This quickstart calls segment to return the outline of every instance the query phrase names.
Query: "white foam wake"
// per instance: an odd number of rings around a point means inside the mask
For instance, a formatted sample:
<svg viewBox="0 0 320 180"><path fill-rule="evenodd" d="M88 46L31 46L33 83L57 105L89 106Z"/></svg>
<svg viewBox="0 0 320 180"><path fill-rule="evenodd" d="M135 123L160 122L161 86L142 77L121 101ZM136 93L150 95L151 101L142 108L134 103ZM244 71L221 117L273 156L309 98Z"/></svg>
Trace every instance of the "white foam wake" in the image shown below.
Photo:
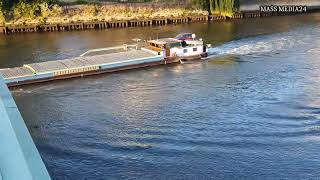
<svg viewBox="0 0 320 180"><path fill-rule="evenodd" d="M208 53L209 57L208 58L219 56L232 55L240 55L256 54L264 54L286 50L284 51L289 51L300 45L300 46L304 44L309 41L310 41L306 35L305 32L301 32L301 30L296 30L294 31L288 32L269 35L264 35L248 38L232 41L226 43L219 46L208 49Z"/></svg>

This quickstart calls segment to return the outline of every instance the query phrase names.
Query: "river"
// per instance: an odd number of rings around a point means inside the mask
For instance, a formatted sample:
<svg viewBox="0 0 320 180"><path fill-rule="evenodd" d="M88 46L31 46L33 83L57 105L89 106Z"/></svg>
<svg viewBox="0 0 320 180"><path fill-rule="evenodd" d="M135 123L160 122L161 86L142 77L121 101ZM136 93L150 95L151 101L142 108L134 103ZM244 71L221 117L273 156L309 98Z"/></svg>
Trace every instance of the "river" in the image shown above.
<svg viewBox="0 0 320 180"><path fill-rule="evenodd" d="M320 179L320 90L320 13L301 16L276 17L207 23L199 23L151 27L69 32L28 34L0 36L0 67L11 67L33 62L49 61L77 56L88 49L112 46L130 42L134 38L144 39L173 36L182 32L193 32L214 46L209 50L212 55L208 61L195 63L155 67L60 81L25 86L12 89L13 95L37 147L53 179Z"/></svg>

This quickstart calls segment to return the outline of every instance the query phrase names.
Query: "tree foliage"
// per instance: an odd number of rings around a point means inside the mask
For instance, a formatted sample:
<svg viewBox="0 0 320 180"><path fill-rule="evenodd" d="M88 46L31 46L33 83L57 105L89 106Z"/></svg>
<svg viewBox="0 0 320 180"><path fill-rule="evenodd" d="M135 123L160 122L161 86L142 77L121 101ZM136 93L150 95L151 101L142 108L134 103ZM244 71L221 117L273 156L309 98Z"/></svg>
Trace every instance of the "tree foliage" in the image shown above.
<svg viewBox="0 0 320 180"><path fill-rule="evenodd" d="M7 19L15 21L20 21L27 22L38 19L40 22L44 22L45 24L46 18L47 18L51 16L57 16L61 15L63 11L61 7L56 4L56 0L20 0L18 1L10 1L14 3L13 4L7 3L4 2L0 4L2 8L0 8L0 23L5 21Z"/></svg>
<svg viewBox="0 0 320 180"><path fill-rule="evenodd" d="M22 17L30 18L30 19L34 18L41 13L40 10L40 8L37 3L34 2L30 3L26 2L28 1L22 0L20 2L14 5L13 11L13 15L15 19L18 19Z"/></svg>
<svg viewBox="0 0 320 180"><path fill-rule="evenodd" d="M8 11L12 10L14 6L22 2L27 4L42 3L46 3L50 6L54 6L53 5L58 3L58 0L2 0L2 3L0 5L1 5L1 9L4 11Z"/></svg>
<svg viewBox="0 0 320 180"><path fill-rule="evenodd" d="M220 13L226 15L232 15L234 11L237 11L239 7L239 0L193 0L193 3L198 6L210 12L211 13Z"/></svg>
<svg viewBox="0 0 320 180"><path fill-rule="evenodd" d="M234 11L238 10L239 2L238 0L210 0L210 11L213 12L221 13L226 15L230 15L233 14Z"/></svg>

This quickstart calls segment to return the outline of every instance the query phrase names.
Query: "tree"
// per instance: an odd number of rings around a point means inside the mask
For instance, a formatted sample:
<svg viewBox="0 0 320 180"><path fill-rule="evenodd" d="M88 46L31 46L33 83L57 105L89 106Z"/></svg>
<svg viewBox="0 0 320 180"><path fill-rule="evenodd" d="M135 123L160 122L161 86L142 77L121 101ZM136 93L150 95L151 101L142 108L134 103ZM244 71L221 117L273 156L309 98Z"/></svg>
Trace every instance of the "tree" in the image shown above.
<svg viewBox="0 0 320 180"><path fill-rule="evenodd" d="M226 15L231 15L236 11L239 9L239 0L210 0L210 11L214 13L220 13Z"/></svg>
<svg viewBox="0 0 320 180"><path fill-rule="evenodd" d="M193 0L193 4L194 4L199 7L206 10L210 13L220 13L225 15L229 15L233 14L233 12L238 10L239 6L239 0Z"/></svg>

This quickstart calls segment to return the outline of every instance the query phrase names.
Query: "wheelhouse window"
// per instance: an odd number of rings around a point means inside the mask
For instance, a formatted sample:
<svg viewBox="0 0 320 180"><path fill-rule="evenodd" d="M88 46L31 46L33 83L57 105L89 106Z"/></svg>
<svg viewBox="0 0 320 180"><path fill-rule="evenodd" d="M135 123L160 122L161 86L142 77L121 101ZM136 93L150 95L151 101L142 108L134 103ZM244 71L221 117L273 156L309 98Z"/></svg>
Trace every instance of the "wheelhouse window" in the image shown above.
<svg viewBox="0 0 320 180"><path fill-rule="evenodd" d="M180 47L181 45L181 43L179 42L175 42L177 43L172 43L168 44L170 48L176 47Z"/></svg>
<svg viewBox="0 0 320 180"><path fill-rule="evenodd" d="M188 49L184 49L183 52L183 53L187 53L188 51Z"/></svg>
<svg viewBox="0 0 320 180"><path fill-rule="evenodd" d="M196 52L197 50L197 48L193 48L193 52Z"/></svg>

